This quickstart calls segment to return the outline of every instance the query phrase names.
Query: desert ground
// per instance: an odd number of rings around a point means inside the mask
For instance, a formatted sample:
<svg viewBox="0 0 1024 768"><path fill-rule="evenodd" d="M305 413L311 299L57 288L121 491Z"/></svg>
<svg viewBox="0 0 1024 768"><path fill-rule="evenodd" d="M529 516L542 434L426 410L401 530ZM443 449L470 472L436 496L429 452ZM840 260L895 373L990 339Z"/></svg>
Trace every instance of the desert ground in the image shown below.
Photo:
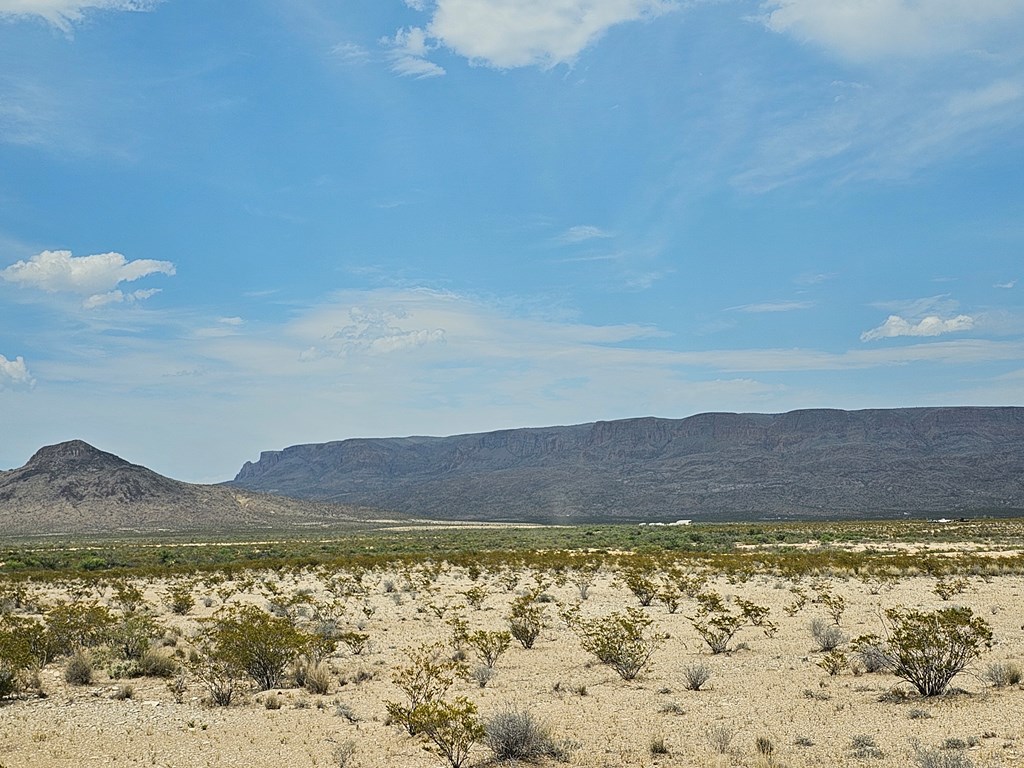
<svg viewBox="0 0 1024 768"><path fill-rule="evenodd" d="M789 576L752 567L725 574L696 561L677 562L667 557L605 556L581 600L580 571L515 565L475 567L438 560L349 570L323 566L107 578L20 581L21 599L4 607L8 615L31 617L62 601L106 607L115 618L126 610L118 591L133 586L143 594L138 606L159 625L152 645L181 665L171 677L122 677L113 651L100 643L87 651L94 670L90 684L67 683L67 656L46 663L30 686L0 703L0 767L17 768L80 766L163 766L167 768L281 766L437 767L447 764L422 734L414 736L389 717L385 702L404 703L395 672L411 666L409 651L440 642L446 658L461 658L466 674L456 676L444 698L464 697L475 705L483 722L500 712L527 711L558 747L539 763L597 768L620 766L1024 766L1024 690L1019 683L993 686L990 668L1001 662L1024 666L1024 576L1000 567L1002 553L993 553L991 567L946 577L911 572L859 575L840 568ZM271 691L239 678L230 706L215 706L194 665L204 629L230 606L252 605L308 631L326 621L355 642L334 642L323 662L329 672L327 693L312 693L287 676ZM967 605L991 627L993 640L941 696L922 697L893 673L867 671L851 643L840 644L847 663L831 675L809 627L836 625L844 640L872 633L886 637L885 609L937 610ZM649 663L634 680L625 680L581 645L580 626L633 607L652 621L646 633L659 635ZM493 664L493 677L480 687L479 654L464 637L478 631L507 631L510 608L518 598L544 611L544 627L529 650L514 640ZM744 601L770 609L760 626L745 622L724 653L713 654L690 620L699 615L698 594L716 593L733 614ZM640 574L670 597L643 607L626 582ZM483 740L472 747L466 766L498 764ZM687 674L704 664L711 676L699 690L691 690ZM195 602L172 611L175 593ZM958 548L950 544L946 556L955 563Z"/></svg>

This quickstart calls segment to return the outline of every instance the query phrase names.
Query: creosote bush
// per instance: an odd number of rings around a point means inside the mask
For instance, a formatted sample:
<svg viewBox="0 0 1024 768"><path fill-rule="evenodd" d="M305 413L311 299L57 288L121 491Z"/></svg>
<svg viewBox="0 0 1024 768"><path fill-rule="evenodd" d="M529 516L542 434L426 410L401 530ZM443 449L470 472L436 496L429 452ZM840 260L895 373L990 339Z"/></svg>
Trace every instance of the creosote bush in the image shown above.
<svg viewBox="0 0 1024 768"><path fill-rule="evenodd" d="M545 608L536 601L540 593L535 591L517 598L512 603L508 619L511 635L526 649L531 649L545 624Z"/></svg>
<svg viewBox="0 0 1024 768"><path fill-rule="evenodd" d="M493 668L498 659L511 646L512 635L505 631L496 631L478 630L468 635L465 642L476 652L483 664L489 668Z"/></svg>
<svg viewBox="0 0 1024 768"><path fill-rule="evenodd" d="M478 716L476 706L464 697L458 697L452 701L436 700L419 705L411 714L411 723L415 731L429 740L431 749L444 759L450 768L460 768L467 760L472 746L483 739L486 731Z"/></svg>
<svg viewBox="0 0 1024 768"><path fill-rule="evenodd" d="M599 661L610 666L625 680L633 680L647 667L654 652L667 638L666 634L649 631L653 621L640 609L630 607L623 613L615 612L603 617L587 620L574 618L574 628L584 649L597 657Z"/></svg>
<svg viewBox="0 0 1024 768"><path fill-rule="evenodd" d="M224 609L207 622L201 640L206 656L230 670L248 676L261 691L278 686L287 666L302 654L308 654L322 638L302 632L287 619L273 616L253 605Z"/></svg>
<svg viewBox="0 0 1024 768"><path fill-rule="evenodd" d="M935 696L943 693L954 676L963 671L970 662L979 656L984 648L991 645L992 633L990 626L968 608L956 607L930 612L893 608L885 612L887 623L887 637L883 642L876 636L859 637L854 647L877 649L888 671L912 684L922 696Z"/></svg>
<svg viewBox="0 0 1024 768"><path fill-rule="evenodd" d="M418 732L418 709L428 704L440 701L453 683L456 675L464 672L465 665L452 659L444 645L439 644L425 645L407 651L408 663L396 670L393 676L394 683L406 696L406 702L384 701L390 721L402 726L413 736Z"/></svg>

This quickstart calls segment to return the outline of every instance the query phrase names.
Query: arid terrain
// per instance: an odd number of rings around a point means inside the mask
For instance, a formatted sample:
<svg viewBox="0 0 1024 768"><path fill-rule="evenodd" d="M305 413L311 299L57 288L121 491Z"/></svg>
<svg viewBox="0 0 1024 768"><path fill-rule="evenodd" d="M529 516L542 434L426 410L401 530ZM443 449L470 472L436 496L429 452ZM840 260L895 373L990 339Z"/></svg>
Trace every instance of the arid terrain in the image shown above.
<svg viewBox="0 0 1024 768"><path fill-rule="evenodd" d="M514 563L431 560L365 567L306 566L215 570L184 575L139 575L2 582L6 616L41 617L60 601L105 607L113 618L143 612L155 620L154 647L181 665L170 677L111 677L118 674L117 653L100 642L86 652L94 668L92 683L72 685L65 680L70 658L60 655L38 672L38 680L0 705L0 765L9 768L104 765L211 766L443 766L447 762L387 715L386 702L406 702L395 673L413 666L408 652L435 643L443 644L442 658L462 657L465 674L456 676L444 699L463 696L475 705L482 721L511 708L529 713L548 730L555 749L540 764L584 766L1011 766L1024 764L1024 692L1019 683L993 686L992 671L1024 664L1023 575L1004 564L1019 561L1020 550L991 552L958 574L959 544L903 545L902 555L946 559L951 572L944 576L881 567L860 573L829 565L829 552L818 550L820 565L787 575L747 552L740 567L712 567L710 560L628 555L552 561L553 567ZM869 671L850 643L840 643L846 662L831 676L809 628L838 625L842 640L872 633L885 637L884 611L893 607L932 611L963 605L990 625L993 640L941 696L922 697L892 673ZM291 663L277 686L265 691L238 674L230 706L214 706L197 664L203 632L229 607L247 605L309 633L329 626L333 636L325 661L327 693L296 686ZM589 621L634 608L652 621L645 633L656 636L649 666L628 682L583 647L580 637ZM530 650L513 640L493 665L493 677L481 688L473 633L506 631L515 601L541 610L545 625ZM701 595L717 594L730 614L749 604L770 609L757 623L743 622L724 653L713 654L691 620L700 616ZM466 765L495 764L493 753L484 742L473 745ZM655 585L656 596L641 608L636 580ZM698 691L687 678L704 664L711 676Z"/></svg>

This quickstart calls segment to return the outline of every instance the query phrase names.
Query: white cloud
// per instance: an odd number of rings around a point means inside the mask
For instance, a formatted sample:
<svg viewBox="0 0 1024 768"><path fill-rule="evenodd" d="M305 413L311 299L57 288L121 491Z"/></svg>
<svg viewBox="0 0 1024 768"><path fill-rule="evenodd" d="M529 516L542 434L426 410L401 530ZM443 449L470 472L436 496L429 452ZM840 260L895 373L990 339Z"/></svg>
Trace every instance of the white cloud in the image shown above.
<svg viewBox="0 0 1024 768"><path fill-rule="evenodd" d="M762 5L764 24L770 29L825 48L845 58L856 60L953 54L981 46L1008 25L1024 17L1024 6L1017 0L838 0L771 0Z"/></svg>
<svg viewBox="0 0 1024 768"><path fill-rule="evenodd" d="M786 312L813 308L817 303L813 301L776 301L742 305L731 307L727 309L730 311L736 311L748 313L771 313Z"/></svg>
<svg viewBox="0 0 1024 768"><path fill-rule="evenodd" d="M996 283L993 287L1001 289L1012 289L1015 287L1017 280L1015 279L1002 283Z"/></svg>
<svg viewBox="0 0 1024 768"><path fill-rule="evenodd" d="M398 30L393 38L385 38L380 42L388 48L388 55L391 61L391 69L399 75L422 79L441 76L447 73L444 68L430 61L427 57L432 49L427 40L426 33L420 28L414 27Z"/></svg>
<svg viewBox="0 0 1024 768"><path fill-rule="evenodd" d="M612 237L611 233L605 231L598 227L590 225L578 225L569 228L560 234L555 238L556 242L563 244L575 244L596 239L604 239Z"/></svg>
<svg viewBox="0 0 1024 768"><path fill-rule="evenodd" d="M73 25L81 20L87 12L103 10L120 11L148 11L161 0L0 0L0 16L19 17L33 16L39 17L66 32L70 32Z"/></svg>
<svg viewBox="0 0 1024 768"><path fill-rule="evenodd" d="M44 251L25 261L19 261L0 271L0 278L8 282L53 293L64 292L84 296L83 306L93 308L113 303L130 303L146 299L156 293L158 289L147 289L126 293L116 288L120 283L134 281L152 274L175 275L175 267L171 262L143 259L129 261L121 254L113 252L79 257L63 251Z"/></svg>
<svg viewBox="0 0 1024 768"><path fill-rule="evenodd" d="M972 329L975 324L974 318L967 315L959 315L953 318L944 320L935 315L929 315L915 323L897 315L890 315L882 325L861 334L861 341L872 341L881 339L908 336L936 336L944 334L964 331Z"/></svg>
<svg viewBox="0 0 1024 768"><path fill-rule="evenodd" d="M678 0L436 0L431 4L424 0L407 0L407 5L416 10L432 10L432 15L425 29L402 30L387 44L400 51L407 36L413 35L413 43L423 43L421 52L413 49L398 61L411 70L401 74L418 74L418 68L426 69L428 48L442 46L475 63L501 68L532 66L550 67L574 61L583 50L594 43L611 27L626 22L652 18L680 7Z"/></svg>
<svg viewBox="0 0 1024 768"><path fill-rule="evenodd" d="M30 374L23 358L19 356L12 360L10 360L0 353L0 389L20 387L34 387L35 381Z"/></svg>

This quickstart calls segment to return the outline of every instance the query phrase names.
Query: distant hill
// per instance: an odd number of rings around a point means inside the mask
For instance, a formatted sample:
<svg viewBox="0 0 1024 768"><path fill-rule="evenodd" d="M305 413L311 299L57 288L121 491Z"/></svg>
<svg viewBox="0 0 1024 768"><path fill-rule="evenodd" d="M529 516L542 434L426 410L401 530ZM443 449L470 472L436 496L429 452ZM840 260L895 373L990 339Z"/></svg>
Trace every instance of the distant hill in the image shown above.
<svg viewBox="0 0 1024 768"><path fill-rule="evenodd" d="M1024 408L955 407L849 411L818 409L776 414L707 413L684 419L641 418L558 427L519 429L456 436L359 439L296 446L262 453L257 463L246 463L229 486L238 489L371 506L432 518L566 522L631 520L890 517L907 515L1024 514Z"/></svg>
<svg viewBox="0 0 1024 768"><path fill-rule="evenodd" d="M329 525L368 516L369 510L271 496L220 486L193 485L173 480L78 440L40 448L22 468L0 472L0 535L170 531L175 532L278 528Z"/></svg>

